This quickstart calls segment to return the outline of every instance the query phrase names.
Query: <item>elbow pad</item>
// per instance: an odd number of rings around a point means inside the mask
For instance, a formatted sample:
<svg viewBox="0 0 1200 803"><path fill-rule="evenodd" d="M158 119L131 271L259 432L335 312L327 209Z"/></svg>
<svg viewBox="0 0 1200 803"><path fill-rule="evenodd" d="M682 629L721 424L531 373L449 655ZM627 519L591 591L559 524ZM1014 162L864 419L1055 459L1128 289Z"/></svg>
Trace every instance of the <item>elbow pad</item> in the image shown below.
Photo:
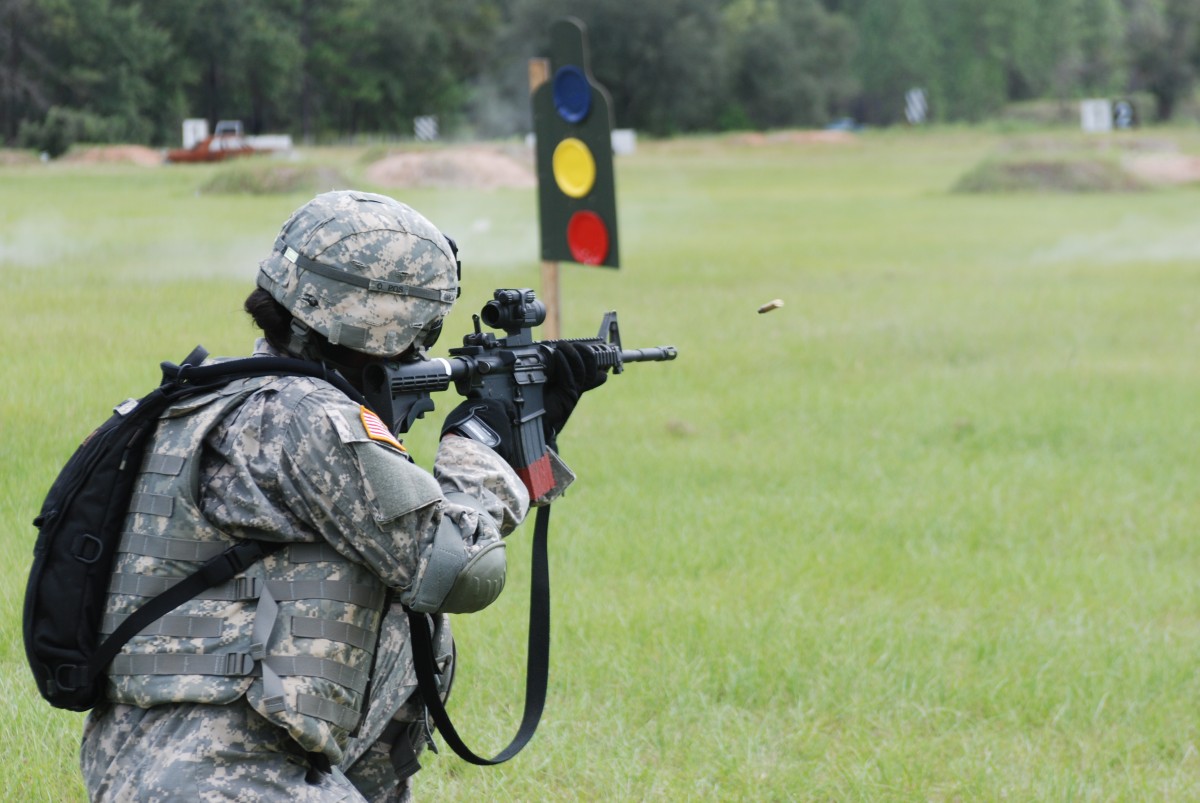
<svg viewBox="0 0 1200 803"><path fill-rule="evenodd" d="M503 590L506 573L505 545L501 540L489 544L472 556L468 556L463 538L455 522L448 516L443 518L435 535L426 569L409 605L415 611L426 613L468 613L480 610L493 602ZM464 494L451 494L448 498L455 503L481 510L478 502Z"/></svg>
<svg viewBox="0 0 1200 803"><path fill-rule="evenodd" d="M506 574L506 561L505 544L501 541L495 541L476 554L459 572L453 586L438 610L439 613L471 613L485 608L498 598L504 587Z"/></svg>

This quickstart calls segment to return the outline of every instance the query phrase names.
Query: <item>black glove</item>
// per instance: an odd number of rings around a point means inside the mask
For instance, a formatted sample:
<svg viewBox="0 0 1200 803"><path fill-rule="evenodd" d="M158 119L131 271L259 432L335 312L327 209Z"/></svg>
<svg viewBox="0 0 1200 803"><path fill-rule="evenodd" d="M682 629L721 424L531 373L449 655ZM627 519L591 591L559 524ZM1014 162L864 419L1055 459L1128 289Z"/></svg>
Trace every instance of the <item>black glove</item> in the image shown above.
<svg viewBox="0 0 1200 803"><path fill-rule="evenodd" d="M586 345L566 341L554 344L554 351L547 366L547 381L543 393L544 412L543 419L546 443L554 448L557 434L561 432L582 394L603 384L607 379L607 372L599 366L597 356Z"/></svg>
<svg viewBox="0 0 1200 803"><path fill-rule="evenodd" d="M478 441L490 447L511 464L514 457L512 451L515 441L513 430L513 422L515 418L515 410L512 405L496 399L468 398L447 415L442 430L442 436L451 433Z"/></svg>

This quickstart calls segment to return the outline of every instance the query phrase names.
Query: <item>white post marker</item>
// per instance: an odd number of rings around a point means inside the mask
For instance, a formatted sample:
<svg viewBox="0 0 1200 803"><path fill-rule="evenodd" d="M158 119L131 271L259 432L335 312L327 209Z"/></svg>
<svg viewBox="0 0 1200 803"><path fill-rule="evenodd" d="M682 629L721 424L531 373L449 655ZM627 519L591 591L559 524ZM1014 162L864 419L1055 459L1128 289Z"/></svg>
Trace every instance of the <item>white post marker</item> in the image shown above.
<svg viewBox="0 0 1200 803"><path fill-rule="evenodd" d="M1102 133L1111 132L1113 125L1113 112L1111 100L1105 99L1089 99L1081 101L1080 107L1081 125L1083 131L1089 133Z"/></svg>
<svg viewBox="0 0 1200 803"><path fill-rule="evenodd" d="M919 125L926 121L929 106L926 91L922 88L916 87L907 91L905 97L905 115L907 122L911 125Z"/></svg>
<svg viewBox="0 0 1200 803"><path fill-rule="evenodd" d="M636 153L637 138L635 129L613 129L611 133L611 137L613 153L617 155L630 155Z"/></svg>
<svg viewBox="0 0 1200 803"><path fill-rule="evenodd" d="M439 137L439 129L437 116L431 115L414 117L414 133L417 140L425 142L437 141Z"/></svg>
<svg viewBox="0 0 1200 803"><path fill-rule="evenodd" d="M184 120L182 126L182 147L185 149L190 149L208 137L208 123L207 119L201 118L190 118Z"/></svg>

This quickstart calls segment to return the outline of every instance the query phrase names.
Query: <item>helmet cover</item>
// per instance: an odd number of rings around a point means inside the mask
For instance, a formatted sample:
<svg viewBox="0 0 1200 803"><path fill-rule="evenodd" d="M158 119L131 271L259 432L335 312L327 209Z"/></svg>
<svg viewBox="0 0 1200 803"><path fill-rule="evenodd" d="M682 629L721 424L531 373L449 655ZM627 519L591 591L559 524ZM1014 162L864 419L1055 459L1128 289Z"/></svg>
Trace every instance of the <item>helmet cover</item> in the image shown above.
<svg viewBox="0 0 1200 803"><path fill-rule="evenodd" d="M260 263L257 284L268 291L295 318L336 345L373 356L388 357L402 353L415 342L423 346L423 338L447 315L458 294L458 262L446 237L420 213L388 196L354 191L337 191L321 194L294 212L281 230L271 255Z"/></svg>

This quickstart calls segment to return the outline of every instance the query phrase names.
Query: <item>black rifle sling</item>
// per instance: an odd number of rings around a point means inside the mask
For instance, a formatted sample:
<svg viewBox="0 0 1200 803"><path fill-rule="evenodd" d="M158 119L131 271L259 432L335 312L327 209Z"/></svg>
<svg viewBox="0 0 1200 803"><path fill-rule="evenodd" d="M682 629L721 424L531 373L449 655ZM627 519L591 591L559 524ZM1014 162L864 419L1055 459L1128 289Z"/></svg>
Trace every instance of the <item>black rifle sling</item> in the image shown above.
<svg viewBox="0 0 1200 803"><path fill-rule="evenodd" d="M532 546L530 616L524 713L516 735L508 746L491 759L480 757L470 750L458 735L441 700L435 678L436 669L429 616L407 609L413 648L413 656L418 682L426 707L446 742L460 758L475 765L496 765L511 759L523 749L535 733L545 704L548 682L550 635L550 603L547 540L550 505L538 509Z"/></svg>

